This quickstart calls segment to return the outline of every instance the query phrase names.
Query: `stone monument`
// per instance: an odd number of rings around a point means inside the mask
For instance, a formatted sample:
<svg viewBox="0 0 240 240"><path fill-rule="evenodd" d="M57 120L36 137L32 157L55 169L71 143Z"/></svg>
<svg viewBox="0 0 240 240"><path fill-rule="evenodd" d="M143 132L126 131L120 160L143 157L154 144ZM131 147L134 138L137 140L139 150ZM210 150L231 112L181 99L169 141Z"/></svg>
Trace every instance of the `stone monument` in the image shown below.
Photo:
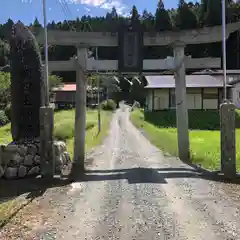
<svg viewBox="0 0 240 240"><path fill-rule="evenodd" d="M34 36L32 34L21 22L19 22L13 26L12 35L10 42L11 73L11 87L12 109L11 121L12 137L14 141L31 141L39 137L40 133L40 127L39 108L44 105L44 80L41 57L39 48Z"/></svg>

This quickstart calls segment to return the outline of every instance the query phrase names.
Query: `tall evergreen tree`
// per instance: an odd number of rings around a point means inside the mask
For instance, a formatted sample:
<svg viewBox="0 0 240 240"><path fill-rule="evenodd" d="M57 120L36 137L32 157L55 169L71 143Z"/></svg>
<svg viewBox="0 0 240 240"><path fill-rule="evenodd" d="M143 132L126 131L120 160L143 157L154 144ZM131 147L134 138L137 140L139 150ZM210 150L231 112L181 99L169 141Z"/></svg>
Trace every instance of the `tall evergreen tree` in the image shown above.
<svg viewBox="0 0 240 240"><path fill-rule="evenodd" d="M198 24L197 17L194 12L190 9L188 5L184 0L180 0L176 16L175 17L175 27L179 29L193 29L198 27Z"/></svg>
<svg viewBox="0 0 240 240"><path fill-rule="evenodd" d="M140 15L139 14L136 6L134 5L132 8L131 14L131 18L129 19L131 19L131 23L134 24L139 23L140 19Z"/></svg>
<svg viewBox="0 0 240 240"><path fill-rule="evenodd" d="M156 31L158 31L171 30L172 28L171 20L168 12L165 8L164 5L163 0L159 0L157 7L157 9L155 15L155 27Z"/></svg>
<svg viewBox="0 0 240 240"><path fill-rule="evenodd" d="M143 12L142 16L141 17L142 24L144 29L145 32L146 30L146 32L154 30L155 25L155 21L154 17L151 12L149 12L145 9Z"/></svg>
<svg viewBox="0 0 240 240"><path fill-rule="evenodd" d="M221 25L222 21L222 7L221 0L208 0L206 16L205 15L204 24L206 26L210 26Z"/></svg>

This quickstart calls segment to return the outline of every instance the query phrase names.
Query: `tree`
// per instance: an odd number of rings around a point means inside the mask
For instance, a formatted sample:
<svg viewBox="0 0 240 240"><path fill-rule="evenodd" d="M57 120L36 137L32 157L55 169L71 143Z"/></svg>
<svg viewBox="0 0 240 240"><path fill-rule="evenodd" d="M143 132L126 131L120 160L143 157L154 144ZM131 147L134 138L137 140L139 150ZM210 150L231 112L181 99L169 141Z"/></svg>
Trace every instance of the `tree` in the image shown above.
<svg viewBox="0 0 240 240"><path fill-rule="evenodd" d="M33 25L33 27L39 28L42 27L37 18L35 18Z"/></svg>
<svg viewBox="0 0 240 240"><path fill-rule="evenodd" d="M206 26L210 26L221 25L222 21L222 11L221 0L208 0L206 16L205 15L204 24Z"/></svg>
<svg viewBox="0 0 240 240"><path fill-rule="evenodd" d="M8 63L9 53L9 45L8 43L3 41L0 38L0 66L4 66Z"/></svg>
<svg viewBox="0 0 240 240"><path fill-rule="evenodd" d="M201 0L201 3L199 11L199 25L202 26L204 25L206 15L208 6L208 0Z"/></svg>
<svg viewBox="0 0 240 240"><path fill-rule="evenodd" d="M143 27L144 31L150 31L154 30L155 24L155 20L153 15L145 9L143 12L142 17L141 15L141 20Z"/></svg>
<svg viewBox="0 0 240 240"><path fill-rule="evenodd" d="M60 77L55 75L49 75L49 89L50 93L51 93L53 89L61 85L63 81L64 80Z"/></svg>
<svg viewBox="0 0 240 240"><path fill-rule="evenodd" d="M178 29L193 29L198 27L198 24L197 17L193 11L189 8L188 4L186 4L184 0L180 0L176 16L175 17L175 27Z"/></svg>
<svg viewBox="0 0 240 240"><path fill-rule="evenodd" d="M131 12L131 23L134 24L139 23L140 17L140 16L137 9L135 5L134 5Z"/></svg>
<svg viewBox="0 0 240 240"><path fill-rule="evenodd" d="M172 29L172 25L170 17L168 11L166 10L165 9L164 5L163 0L159 0L157 7L157 9L155 15L155 27L156 31L161 31L170 30Z"/></svg>
<svg viewBox="0 0 240 240"><path fill-rule="evenodd" d="M116 32L117 30L118 20L118 16L117 11L115 7L113 7L111 12L109 14L109 11L106 15L107 29L105 29L111 32Z"/></svg>

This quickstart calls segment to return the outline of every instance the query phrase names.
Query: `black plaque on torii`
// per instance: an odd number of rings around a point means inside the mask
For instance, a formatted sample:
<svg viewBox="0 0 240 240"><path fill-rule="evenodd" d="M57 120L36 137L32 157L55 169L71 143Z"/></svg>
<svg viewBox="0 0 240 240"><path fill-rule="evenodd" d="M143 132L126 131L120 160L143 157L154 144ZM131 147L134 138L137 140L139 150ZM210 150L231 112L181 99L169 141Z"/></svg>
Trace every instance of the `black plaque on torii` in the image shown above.
<svg viewBox="0 0 240 240"><path fill-rule="evenodd" d="M119 26L118 35L118 71L122 73L135 73L133 72L141 73L143 68L143 31L142 27L140 23L136 23L134 24L130 23L128 24L123 24Z"/></svg>

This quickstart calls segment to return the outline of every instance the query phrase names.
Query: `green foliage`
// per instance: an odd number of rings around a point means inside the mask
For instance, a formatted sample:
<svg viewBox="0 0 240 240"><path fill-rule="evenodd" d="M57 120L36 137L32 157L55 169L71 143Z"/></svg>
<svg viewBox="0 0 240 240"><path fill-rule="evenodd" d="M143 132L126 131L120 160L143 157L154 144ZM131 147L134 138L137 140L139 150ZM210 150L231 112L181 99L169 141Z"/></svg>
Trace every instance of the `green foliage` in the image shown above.
<svg viewBox="0 0 240 240"><path fill-rule="evenodd" d="M157 9L155 15L156 20L155 21L155 27L156 31L161 31L170 30L172 29L172 25L170 17L168 11L165 9L164 4L162 0L160 0L158 3Z"/></svg>
<svg viewBox="0 0 240 240"><path fill-rule="evenodd" d="M109 99L107 100L106 100L101 103L101 108L104 110L109 111L113 111L117 108L117 104L113 101L115 100Z"/></svg>
<svg viewBox="0 0 240 240"><path fill-rule="evenodd" d="M9 53L9 44L7 42L3 41L0 38L0 66L4 66L8 63Z"/></svg>
<svg viewBox="0 0 240 240"><path fill-rule="evenodd" d="M66 122L65 123L57 125L57 126L54 130L54 138L58 140L65 141L74 137L74 124L70 125L68 124L70 123ZM86 125L86 131L94 127L95 123L93 122L87 122Z"/></svg>
<svg viewBox="0 0 240 240"><path fill-rule="evenodd" d="M62 84L63 80L61 77L54 75L49 75L49 91L52 92L53 88L57 87Z"/></svg>
<svg viewBox="0 0 240 240"><path fill-rule="evenodd" d="M0 126L2 126L8 123L9 121L4 111L2 110L0 110Z"/></svg>
<svg viewBox="0 0 240 240"><path fill-rule="evenodd" d="M5 109L5 107L9 104L10 100L10 95L11 97L10 90L11 81L10 78L10 73L0 72L0 109Z"/></svg>
<svg viewBox="0 0 240 240"><path fill-rule="evenodd" d="M9 120L11 120L11 104L10 103L6 106L5 110L4 110L6 115Z"/></svg>
<svg viewBox="0 0 240 240"><path fill-rule="evenodd" d="M0 109L6 110L6 113L9 119L10 119L10 105L11 95L10 86L11 84L10 73L0 72ZM62 84L62 78L58 76L54 75L50 75L49 78L49 91L51 92L53 88L58 86Z"/></svg>
<svg viewBox="0 0 240 240"><path fill-rule="evenodd" d="M183 0L180 0L178 10L177 8L177 13L175 16L175 24L176 28L181 29L193 29L199 26L198 25L197 17L194 12L190 9L188 4Z"/></svg>
<svg viewBox="0 0 240 240"><path fill-rule="evenodd" d="M219 112L216 110L208 110L204 111L200 110L190 110L188 111L189 121L189 128L191 129L208 130L215 130L220 128L220 121ZM158 126L159 127L171 128L175 128L176 126L176 111L174 110L165 110L167 111L151 112L145 112L144 116L146 121ZM208 121L205 120L208 119Z"/></svg>

